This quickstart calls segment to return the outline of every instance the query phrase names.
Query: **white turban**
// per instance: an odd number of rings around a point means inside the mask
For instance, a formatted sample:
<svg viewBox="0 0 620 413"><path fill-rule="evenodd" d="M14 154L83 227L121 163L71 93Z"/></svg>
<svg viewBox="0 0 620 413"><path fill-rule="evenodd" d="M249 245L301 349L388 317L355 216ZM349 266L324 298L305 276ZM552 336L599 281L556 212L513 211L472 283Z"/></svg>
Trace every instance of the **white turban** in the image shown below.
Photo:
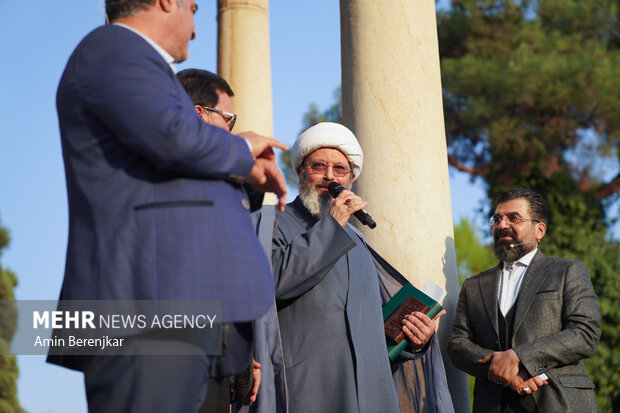
<svg viewBox="0 0 620 413"><path fill-rule="evenodd" d="M355 136L349 129L342 125L331 122L323 122L311 127L301 134L295 142L291 150L291 159L293 168L297 174L301 163L307 156L316 150L322 148L333 148L338 150L346 156L350 164L353 175L353 180L357 179L361 172L363 164L363 152Z"/></svg>

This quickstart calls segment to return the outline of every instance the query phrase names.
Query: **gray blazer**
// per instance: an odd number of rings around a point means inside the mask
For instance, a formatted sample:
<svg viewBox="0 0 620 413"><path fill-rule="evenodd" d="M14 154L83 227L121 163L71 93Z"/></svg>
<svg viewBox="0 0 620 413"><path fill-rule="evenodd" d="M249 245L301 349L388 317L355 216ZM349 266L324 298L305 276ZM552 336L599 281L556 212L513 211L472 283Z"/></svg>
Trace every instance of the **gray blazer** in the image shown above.
<svg viewBox="0 0 620 413"><path fill-rule="evenodd" d="M545 372L549 378L549 384L532 394L539 412L598 412L593 386L582 361L593 354L598 344L601 332L598 306L588 270L582 262L559 258L547 257L538 250L526 273L516 305L513 332L511 343L526 370L533 376ZM503 387L487 380L488 364L479 364L478 360L490 353L500 350L498 328L498 286L502 266L501 264L466 280L461 289L457 310L448 345L448 351L454 364L459 368L476 377L474 392L474 412L495 412L499 410Z"/></svg>

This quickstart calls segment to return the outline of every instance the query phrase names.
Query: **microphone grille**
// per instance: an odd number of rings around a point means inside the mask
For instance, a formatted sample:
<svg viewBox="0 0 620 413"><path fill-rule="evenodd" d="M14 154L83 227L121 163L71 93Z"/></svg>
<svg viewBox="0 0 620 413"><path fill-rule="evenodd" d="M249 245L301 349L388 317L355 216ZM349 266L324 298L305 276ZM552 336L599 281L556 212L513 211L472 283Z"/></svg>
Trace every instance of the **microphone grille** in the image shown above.
<svg viewBox="0 0 620 413"><path fill-rule="evenodd" d="M328 191L333 198L336 198L344 189L344 187L340 184L339 183L334 181L335 182L331 182L328 186Z"/></svg>

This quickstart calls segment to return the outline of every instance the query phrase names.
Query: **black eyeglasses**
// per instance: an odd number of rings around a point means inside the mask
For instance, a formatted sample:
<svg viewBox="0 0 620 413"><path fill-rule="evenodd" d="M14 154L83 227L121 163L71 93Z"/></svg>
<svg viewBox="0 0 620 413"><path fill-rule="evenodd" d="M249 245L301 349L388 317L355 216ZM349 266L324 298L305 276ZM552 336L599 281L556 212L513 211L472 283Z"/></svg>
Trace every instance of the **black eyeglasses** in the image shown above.
<svg viewBox="0 0 620 413"><path fill-rule="evenodd" d="M350 173L351 170L341 165L337 165L327 164L323 162L311 162L307 164L304 164L310 168L311 173L316 174L324 174L327 170L328 167L332 167L333 174L337 177L343 177Z"/></svg>
<svg viewBox="0 0 620 413"><path fill-rule="evenodd" d="M533 219L527 219L523 218L516 214L509 214L502 217L498 215L493 215L495 216L490 217L488 223L493 227L499 226L502 221L506 220L509 225L516 225L522 222L528 221L539 222L539 220Z"/></svg>
<svg viewBox="0 0 620 413"><path fill-rule="evenodd" d="M215 108L203 106L200 106L205 110L214 112L222 116L226 123L229 131L232 131L237 119L237 115L233 113L220 110Z"/></svg>

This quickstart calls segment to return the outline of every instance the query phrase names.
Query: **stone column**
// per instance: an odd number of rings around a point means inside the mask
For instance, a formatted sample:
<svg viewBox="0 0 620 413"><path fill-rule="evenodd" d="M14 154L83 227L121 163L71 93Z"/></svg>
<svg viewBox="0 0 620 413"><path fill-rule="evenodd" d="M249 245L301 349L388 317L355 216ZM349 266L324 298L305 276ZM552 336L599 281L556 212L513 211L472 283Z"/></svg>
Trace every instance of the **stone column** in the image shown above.
<svg viewBox="0 0 620 413"><path fill-rule="evenodd" d="M452 397L457 412L470 411L466 375L453 366L445 350L450 329L454 316L459 287L454 244L446 144L444 126L436 19L435 2L426 0L397 0L386 2L371 0L341 0L342 94L344 124L352 130L360 141L365 154L363 171L354 189L369 203L367 210L378 223L374 230L362 229L370 244L396 268L419 288L429 280L449 291L443 305L449 313L440 320L438 333Z"/></svg>
<svg viewBox="0 0 620 413"><path fill-rule="evenodd" d="M268 0L217 0L218 42L218 74L227 80L235 94L232 99L233 111L239 115L234 131L241 132L250 130L262 135L273 137L273 118L270 55ZM265 203L275 203L275 195L266 193Z"/></svg>

